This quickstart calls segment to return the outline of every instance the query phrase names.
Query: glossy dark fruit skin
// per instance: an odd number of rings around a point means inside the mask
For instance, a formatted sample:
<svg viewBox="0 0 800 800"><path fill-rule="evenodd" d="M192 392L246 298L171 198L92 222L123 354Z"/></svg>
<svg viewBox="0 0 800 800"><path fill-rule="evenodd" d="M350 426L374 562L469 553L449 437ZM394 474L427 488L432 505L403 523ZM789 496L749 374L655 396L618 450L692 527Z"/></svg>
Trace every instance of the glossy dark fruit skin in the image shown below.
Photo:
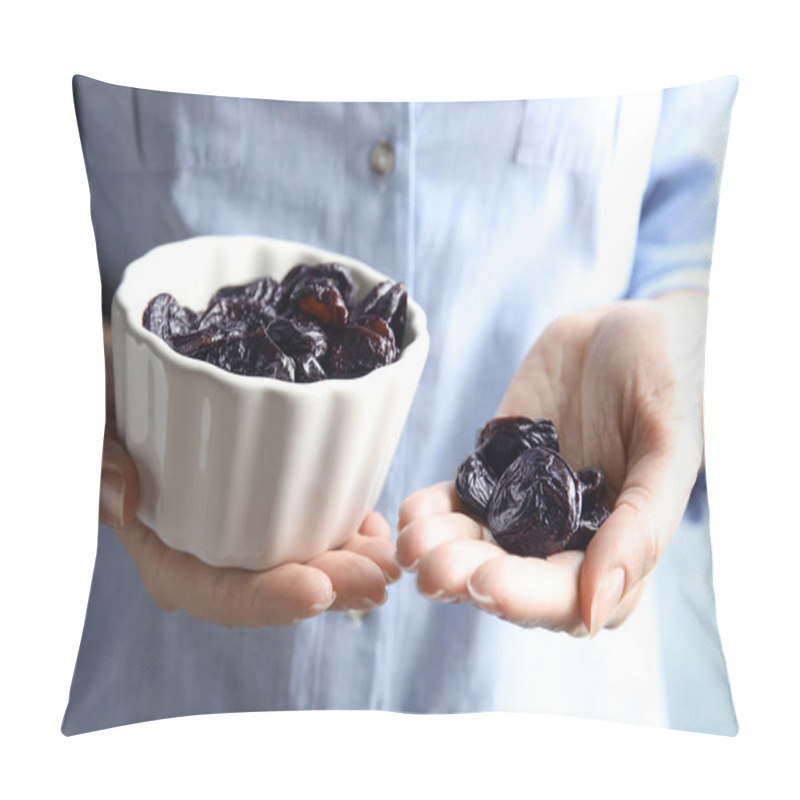
<svg viewBox="0 0 800 800"><path fill-rule="evenodd" d="M156 334L169 343L176 336L189 333L196 323L197 315L189 309L182 307L172 295L167 293L161 293L153 298L149 303L143 314L143 325L149 330Z"/></svg>
<svg viewBox="0 0 800 800"><path fill-rule="evenodd" d="M148 304L141 317L144 327L164 339L177 353L215 365L232 373L304 383L311 383L330 378L355 378L395 361L400 355L398 344L404 335L408 295L403 284L386 281L379 284L360 302L355 301L353 280L347 267L336 262L316 265L298 264L279 282L266 276L240 286L225 286L215 292L205 310L198 313L182 306L168 293L158 294Z"/></svg>
<svg viewBox="0 0 800 800"><path fill-rule="evenodd" d="M406 322L407 308L407 294L404 284L390 281L383 281L371 289L358 306L357 312L359 316L366 316L375 315L385 320L391 328L398 348L402 346L402 340Z"/></svg>
<svg viewBox="0 0 800 800"><path fill-rule="evenodd" d="M187 333L173 336L170 344L176 352L193 357L199 357L199 354L211 347L219 344L228 339L232 340L245 338L253 333L249 323L242 321L223 326L216 324L191 330Z"/></svg>
<svg viewBox="0 0 800 800"><path fill-rule="evenodd" d="M328 338L322 326L311 318L296 317L277 317L268 327L269 334L282 350L291 356L296 357L308 354L318 359L323 358L328 351Z"/></svg>
<svg viewBox="0 0 800 800"><path fill-rule="evenodd" d="M351 307L353 303L354 283L349 271L346 266L332 262L323 264L299 264L291 268L282 280L275 296L275 308L280 313L285 313L290 303L292 295L297 287L306 281L321 278L331 280L336 287L346 306Z"/></svg>
<svg viewBox="0 0 800 800"><path fill-rule="evenodd" d="M326 379L328 377L318 359L311 352L297 356L294 360L295 368L294 378L296 383L311 383Z"/></svg>
<svg viewBox="0 0 800 800"><path fill-rule="evenodd" d="M605 487L603 476L599 469L591 467L578 471L577 476L582 497L582 504L581 517L575 530L568 541L565 550L585 550L595 533L608 517L610 513L604 505Z"/></svg>
<svg viewBox="0 0 800 800"><path fill-rule="evenodd" d="M215 299L199 317L195 325L196 329L201 330L213 327L223 329L234 324L245 324L250 331L254 331L261 327L266 328L276 317L276 312L268 304L245 297L230 296Z"/></svg>
<svg viewBox="0 0 800 800"><path fill-rule="evenodd" d="M328 278L308 278L299 282L292 291L289 305L313 318L325 327L342 327L348 322L348 309L344 299L335 282Z"/></svg>
<svg viewBox="0 0 800 800"><path fill-rule="evenodd" d="M506 416L492 419L480 430L476 438L475 449L495 477L499 477L524 450L534 447L544 447L559 452L558 437L556 427L549 419L531 419L520 416Z"/></svg>
<svg viewBox="0 0 800 800"><path fill-rule="evenodd" d="M375 314L360 315L354 322L355 325L368 329L389 343L394 348L395 358L398 351L395 336L393 330L385 319Z"/></svg>
<svg viewBox="0 0 800 800"><path fill-rule="evenodd" d="M604 479L601 471L594 467L588 467L578 471L577 476L580 482L584 500L590 499L594 502L601 502L604 491Z"/></svg>
<svg viewBox="0 0 800 800"><path fill-rule="evenodd" d="M497 481L495 476L489 471L481 458L473 452L460 464L455 479L455 490L462 504L469 513L485 521L489 505Z"/></svg>
<svg viewBox="0 0 800 800"><path fill-rule="evenodd" d="M279 286L278 282L269 276L265 276L254 280L244 285L231 285L220 288L211 298L209 305L213 305L216 301L231 297L245 299L266 305L271 305Z"/></svg>
<svg viewBox="0 0 800 800"><path fill-rule="evenodd" d="M495 541L507 552L522 556L546 557L564 550L579 521L581 512L581 496L576 476L566 462L555 452L546 448L536 447L524 451L506 470L498 481L488 508L487 521Z"/></svg>
<svg viewBox="0 0 800 800"><path fill-rule="evenodd" d="M279 349L262 327L251 336L226 337L220 341L198 352L194 357L215 365L231 373L262 377L272 377L287 381L294 381L295 365L293 360Z"/></svg>
<svg viewBox="0 0 800 800"><path fill-rule="evenodd" d="M327 369L329 377L342 378L353 378L365 375L377 368L392 363L396 358L396 349L393 336L388 326L384 326L389 335L375 331L374 326L355 324L344 327L332 334L327 361Z"/></svg>
<svg viewBox="0 0 800 800"><path fill-rule="evenodd" d="M589 508L583 507L581 517L575 530L569 538L565 547L566 550L585 550L594 535L600 527L610 515L608 510L603 505L597 505Z"/></svg>
<svg viewBox="0 0 800 800"><path fill-rule="evenodd" d="M558 451L558 434L551 420L522 417L504 417L491 420L477 433L475 450L462 461L455 478L455 491L465 511L488 525L496 543L508 552L519 555L545 558L563 550L585 550L595 533L610 515L605 505L606 491L602 472L593 466L574 472Z"/></svg>

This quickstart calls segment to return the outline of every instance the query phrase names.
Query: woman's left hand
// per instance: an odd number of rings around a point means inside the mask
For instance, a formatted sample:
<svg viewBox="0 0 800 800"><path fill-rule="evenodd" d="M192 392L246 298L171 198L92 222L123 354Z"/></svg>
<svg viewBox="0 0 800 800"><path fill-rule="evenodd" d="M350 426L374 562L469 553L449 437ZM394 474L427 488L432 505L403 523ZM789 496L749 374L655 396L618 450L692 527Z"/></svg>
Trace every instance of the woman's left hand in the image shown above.
<svg viewBox="0 0 800 800"><path fill-rule="evenodd" d="M614 498L612 512L584 552L566 551L544 559L513 556L486 540L486 528L462 510L451 481L418 491L406 499L399 510L397 560L404 569L417 572L417 585L421 593L435 600L468 602L514 623L583 635L620 624L633 609L650 574L681 520L703 456L702 395L707 297L703 292L675 292L653 300L619 302L592 312L561 318L547 328L525 358L495 414L550 418L558 427L561 452L575 470L594 465L602 469Z"/></svg>

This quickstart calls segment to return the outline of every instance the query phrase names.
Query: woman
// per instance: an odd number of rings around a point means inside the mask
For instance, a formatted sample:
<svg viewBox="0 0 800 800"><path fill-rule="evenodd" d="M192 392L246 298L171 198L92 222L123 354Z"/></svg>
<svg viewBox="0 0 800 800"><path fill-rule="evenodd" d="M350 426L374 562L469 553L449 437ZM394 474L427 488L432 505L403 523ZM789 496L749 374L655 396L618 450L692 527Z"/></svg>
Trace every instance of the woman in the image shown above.
<svg viewBox="0 0 800 800"><path fill-rule="evenodd" d="M486 103L314 104L190 96L128 89L77 77L74 84L106 309L125 265L157 244L198 234L258 234L303 241L356 257L404 284L427 312L432 350L381 500L344 549L261 573L214 569L167 547L136 519L136 470L115 437L111 412L104 450L99 547L87 619L63 730L70 733L179 714L298 708L373 708L419 712L544 710L729 733L737 730L715 624L707 554L707 517L702 479L702 378L707 280L727 126L737 82L731 78L633 97ZM498 413L553 418L570 463L602 466L617 499L612 513L587 550L540 559L515 559L484 540L480 526L461 512L450 482L481 424ZM686 627L699 613L699 639ZM700 708L691 699L700 692L708 701Z"/></svg>

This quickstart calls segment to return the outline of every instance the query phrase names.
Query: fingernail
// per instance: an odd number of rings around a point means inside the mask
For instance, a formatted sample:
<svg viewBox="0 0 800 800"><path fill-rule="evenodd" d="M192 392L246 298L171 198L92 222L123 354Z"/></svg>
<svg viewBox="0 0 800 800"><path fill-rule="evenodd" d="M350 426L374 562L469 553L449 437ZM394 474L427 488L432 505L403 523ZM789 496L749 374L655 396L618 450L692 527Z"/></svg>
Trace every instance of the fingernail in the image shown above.
<svg viewBox="0 0 800 800"><path fill-rule="evenodd" d="M625 588L625 570L621 567L617 567L607 574L601 582L592 602L590 625L590 636L594 637L605 625L620 602Z"/></svg>
<svg viewBox="0 0 800 800"><path fill-rule="evenodd" d="M417 587L420 595L426 599L433 602L446 601L450 601L451 599L450 595L444 590L440 589L433 593L427 593L423 591Z"/></svg>
<svg viewBox="0 0 800 800"><path fill-rule="evenodd" d="M395 574L390 572L386 569L381 568L387 584L391 584L397 582L402 576L402 569L400 575ZM399 567L399 563L397 566Z"/></svg>
<svg viewBox="0 0 800 800"><path fill-rule="evenodd" d="M329 600L321 602L317 604L312 605L309 609L309 613L316 614L325 611L333 605L337 597L336 592L332 592Z"/></svg>
<svg viewBox="0 0 800 800"><path fill-rule="evenodd" d="M396 551L394 557L396 563L401 570L408 572L415 572L419 564L420 558L417 559L407 566L400 562L398 558Z"/></svg>
<svg viewBox="0 0 800 800"><path fill-rule="evenodd" d="M101 479L99 509L100 519L105 523L112 526L119 526L123 524L124 481L121 472L113 468L106 467L101 470Z"/></svg>
<svg viewBox="0 0 800 800"><path fill-rule="evenodd" d="M369 597L365 597L359 598L353 602L353 608L362 610L374 608L383 605L387 602L389 595L387 589L384 589L383 597L377 602Z"/></svg>
<svg viewBox="0 0 800 800"><path fill-rule="evenodd" d="M476 591L472 585L469 577L467 580L467 589L473 602L484 610L490 613L496 613L498 609L498 604L494 598L490 596L482 594Z"/></svg>

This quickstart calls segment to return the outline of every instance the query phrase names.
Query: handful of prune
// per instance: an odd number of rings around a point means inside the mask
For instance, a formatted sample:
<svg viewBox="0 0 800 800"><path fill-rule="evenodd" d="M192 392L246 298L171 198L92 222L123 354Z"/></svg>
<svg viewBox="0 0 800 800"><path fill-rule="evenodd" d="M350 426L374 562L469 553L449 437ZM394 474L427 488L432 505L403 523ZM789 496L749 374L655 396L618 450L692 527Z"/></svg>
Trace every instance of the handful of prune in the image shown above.
<svg viewBox="0 0 800 800"><path fill-rule="evenodd" d="M564 550L583 550L610 513L603 503L604 481L599 469L592 467L574 472L560 454L557 431L551 420L515 416L491 419L478 433L474 450L459 466L455 481L456 495L469 513L487 524L496 543L511 554L544 558Z"/></svg>
<svg viewBox="0 0 800 800"><path fill-rule="evenodd" d="M143 313L142 322L145 328L161 337L178 353L213 364L232 373L306 383L331 378L356 378L395 361L399 355L406 325L407 295L404 284L387 280L377 284L361 301L355 301L353 278L346 266L336 263L314 265L298 264L279 282L267 276L244 285L223 287L215 293L204 311L196 312L180 305L172 295L164 292L151 299Z"/></svg>

